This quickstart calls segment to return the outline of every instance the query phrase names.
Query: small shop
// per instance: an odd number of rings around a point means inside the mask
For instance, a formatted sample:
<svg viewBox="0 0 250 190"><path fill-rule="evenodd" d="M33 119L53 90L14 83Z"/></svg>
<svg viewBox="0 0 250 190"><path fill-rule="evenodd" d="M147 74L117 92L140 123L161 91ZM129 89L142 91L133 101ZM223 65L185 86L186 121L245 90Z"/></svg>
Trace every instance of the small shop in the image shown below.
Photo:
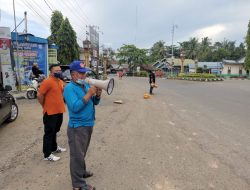
<svg viewBox="0 0 250 190"><path fill-rule="evenodd" d="M31 82L32 66L35 63L39 64L38 65L40 70L42 70L46 77L48 74L48 40L46 39L40 38L28 33L22 34L18 34L18 35L14 32L11 33L12 50L11 54L11 58L13 65L14 70L17 74L17 83L20 82L21 90L25 90Z"/></svg>

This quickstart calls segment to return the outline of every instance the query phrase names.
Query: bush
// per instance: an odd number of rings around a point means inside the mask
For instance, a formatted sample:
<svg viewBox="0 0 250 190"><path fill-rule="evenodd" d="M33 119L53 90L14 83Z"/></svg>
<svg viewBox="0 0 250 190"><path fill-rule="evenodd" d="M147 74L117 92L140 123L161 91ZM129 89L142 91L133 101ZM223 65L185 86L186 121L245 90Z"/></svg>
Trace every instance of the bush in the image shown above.
<svg viewBox="0 0 250 190"><path fill-rule="evenodd" d="M181 73L177 76L180 77L184 78L182 77L189 78L217 78L216 75L212 74L204 73L193 73L187 74Z"/></svg>
<svg viewBox="0 0 250 190"><path fill-rule="evenodd" d="M147 77L148 75L146 71L139 71L141 72L136 72L134 76L141 77Z"/></svg>

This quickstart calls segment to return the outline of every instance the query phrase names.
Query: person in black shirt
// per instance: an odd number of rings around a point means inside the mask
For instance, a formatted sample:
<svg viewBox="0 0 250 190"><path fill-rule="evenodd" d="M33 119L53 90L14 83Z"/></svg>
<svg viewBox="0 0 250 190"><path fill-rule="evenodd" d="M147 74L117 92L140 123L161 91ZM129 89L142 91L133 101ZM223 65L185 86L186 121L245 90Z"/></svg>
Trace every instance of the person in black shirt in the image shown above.
<svg viewBox="0 0 250 190"><path fill-rule="evenodd" d="M41 74L44 74L43 71L40 70L37 63L33 63L32 70L32 78L39 78L40 73Z"/></svg>
<svg viewBox="0 0 250 190"><path fill-rule="evenodd" d="M155 75L151 70L147 71L149 72L149 77L150 89L149 93L152 95L153 93L153 89L155 85Z"/></svg>

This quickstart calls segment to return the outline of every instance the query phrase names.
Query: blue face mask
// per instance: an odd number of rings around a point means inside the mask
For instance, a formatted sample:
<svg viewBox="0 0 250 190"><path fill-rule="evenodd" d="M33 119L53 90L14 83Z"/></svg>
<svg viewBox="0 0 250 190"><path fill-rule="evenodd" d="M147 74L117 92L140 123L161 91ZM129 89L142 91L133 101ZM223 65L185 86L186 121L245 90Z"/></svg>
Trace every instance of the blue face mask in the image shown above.
<svg viewBox="0 0 250 190"><path fill-rule="evenodd" d="M54 75L54 77L61 79L62 79L62 72L55 72Z"/></svg>
<svg viewBox="0 0 250 190"><path fill-rule="evenodd" d="M85 85L86 83L84 79L77 79L76 83L81 85Z"/></svg>

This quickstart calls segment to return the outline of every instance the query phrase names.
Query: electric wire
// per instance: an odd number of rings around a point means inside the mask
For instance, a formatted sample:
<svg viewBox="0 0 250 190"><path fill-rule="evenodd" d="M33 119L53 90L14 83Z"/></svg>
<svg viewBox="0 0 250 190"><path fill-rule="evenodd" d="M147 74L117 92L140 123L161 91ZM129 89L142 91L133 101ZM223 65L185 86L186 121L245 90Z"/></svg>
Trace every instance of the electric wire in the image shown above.
<svg viewBox="0 0 250 190"><path fill-rule="evenodd" d="M75 28L77 33L78 39L82 41L82 38L80 34L82 33L81 30L84 30L85 31L79 23L74 19L73 18L79 19L79 16L75 14L75 13L75 10L70 8L72 7L67 5L69 4L63 3L63 8L60 3L60 7L58 7L58 3L56 7L55 5L53 6L57 8L56 9L62 12L63 14L66 7L67 10L69 10L74 13L74 14L71 14L70 17L67 18L71 21L73 27ZM75 17L72 17L73 16Z"/></svg>
<svg viewBox="0 0 250 190"><path fill-rule="evenodd" d="M85 36L85 31L88 32L83 26L84 25L89 26L88 23L89 18L86 15L85 18L77 12L76 13L75 8L80 8L82 13L84 14L84 12L78 1L75 0L74 2L69 1L69 3L66 3L57 4L57 6L50 1L43 0L44 2L51 12L53 12L53 10L58 10L58 5L60 5L59 11L60 10L63 14L64 12L64 10L70 10L72 14L70 15L69 15L68 19L71 20L73 25L75 26L78 42L79 44L79 41L82 42ZM42 20L50 29L50 22L51 18L48 14L48 13L41 9L41 7L37 2L36 0L31 1L29 2L26 0L22 0L22 3L34 13L37 15L38 15L39 19ZM80 20L80 23L83 23L83 25L78 22L77 20ZM61 4L63 4L64 8L62 8Z"/></svg>
<svg viewBox="0 0 250 190"><path fill-rule="evenodd" d="M41 9L39 4L37 4L36 0L30 0L33 1L36 6L38 9L39 11L40 9L42 13L43 11L43 13L47 19L48 18L50 21L50 15L46 13L48 12L42 10Z"/></svg>
<svg viewBox="0 0 250 190"><path fill-rule="evenodd" d="M85 24L88 24L87 18L86 20L84 16L83 18L81 14L79 14L79 11L75 11L74 13L78 14L78 17L82 19L82 22L83 20ZM69 2L71 6L68 7L71 7L72 5L73 9L73 10L77 8L81 8L79 7L75 4L75 3L71 1L66 1Z"/></svg>
<svg viewBox="0 0 250 190"><path fill-rule="evenodd" d="M73 0L76 2L78 8L79 7L81 10L81 12L85 17L88 21L90 24L90 20L87 15L86 15L84 10L77 0Z"/></svg>
<svg viewBox="0 0 250 190"><path fill-rule="evenodd" d="M51 11L53 12L52 8L50 6L47 2L46 0L44 0L44 1Z"/></svg>
<svg viewBox="0 0 250 190"><path fill-rule="evenodd" d="M44 19L44 17L39 14L33 7L34 6L30 5L31 4L23 0L22 1L22 3L34 13L37 14L40 19L48 26L50 25L46 19Z"/></svg>

